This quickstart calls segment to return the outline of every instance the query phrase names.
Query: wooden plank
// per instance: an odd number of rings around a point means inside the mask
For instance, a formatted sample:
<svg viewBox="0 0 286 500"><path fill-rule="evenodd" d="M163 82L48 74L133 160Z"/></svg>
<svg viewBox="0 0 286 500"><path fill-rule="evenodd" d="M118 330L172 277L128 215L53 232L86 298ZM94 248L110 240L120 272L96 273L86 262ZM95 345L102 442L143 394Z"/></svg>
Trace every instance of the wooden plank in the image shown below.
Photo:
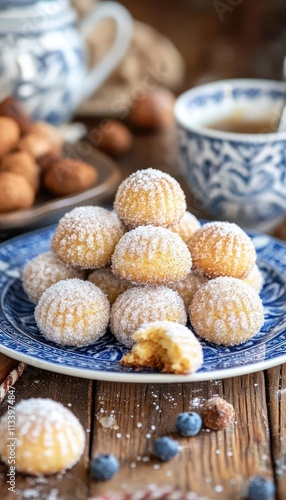
<svg viewBox="0 0 286 500"><path fill-rule="evenodd" d="M281 500L285 500L286 484L286 364L270 369L266 373L266 377L267 383L266 388L269 407L269 414L273 460L277 485L277 499Z"/></svg>
<svg viewBox="0 0 286 500"><path fill-rule="evenodd" d="M189 384L143 385L98 383L92 449L92 456L101 453L113 453L120 459L121 469L115 477L106 483L91 481L90 496L103 495L111 491L120 492L142 488L153 483L159 486L167 484L214 499L232 500L244 490L250 476L259 472L272 478L272 470L269 440L267 409L265 395L264 374L260 373L222 381ZM217 394L233 403L236 411L236 421L227 430L217 432L204 430L194 438L180 438L176 432L174 424L176 417L181 411L199 410L206 399ZM151 456L153 439L166 434L180 440L182 449L178 457L164 464ZM114 415L116 421L115 428L105 430L100 423L101 417Z"/></svg>
<svg viewBox="0 0 286 500"><path fill-rule="evenodd" d="M0 354L0 384L4 381L11 371L17 366L19 362L8 357L1 353Z"/></svg>
<svg viewBox="0 0 286 500"><path fill-rule="evenodd" d="M84 500L87 496L87 468L89 449L90 423L90 419L92 392L92 382L84 379L75 378L36 369L29 367L15 387L16 403L20 400L35 397L48 397L60 402L71 410L78 417L87 433L86 434L87 439L85 451L80 461L75 467L63 474L53 476L39 479L25 476L17 473L16 482L17 499L32 498L39 498L42 500L49 499L52 491L55 498L62 498L66 500ZM14 492L9 493L7 489L7 470L5 466L1 464L0 469L0 498L7 500L11 500L15 498ZM1 416L6 410L5 400L0 407Z"/></svg>

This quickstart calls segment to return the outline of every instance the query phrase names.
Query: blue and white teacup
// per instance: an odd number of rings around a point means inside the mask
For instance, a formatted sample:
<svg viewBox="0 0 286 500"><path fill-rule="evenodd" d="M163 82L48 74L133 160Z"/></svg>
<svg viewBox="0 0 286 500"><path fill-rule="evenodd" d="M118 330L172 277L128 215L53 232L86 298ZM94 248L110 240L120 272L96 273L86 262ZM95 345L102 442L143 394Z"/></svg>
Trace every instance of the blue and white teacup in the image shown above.
<svg viewBox="0 0 286 500"><path fill-rule="evenodd" d="M44 0L36 2L35 0L0 0L0 101L11 94L22 102L33 120L45 120L55 124L67 121L82 101L91 96L108 77L125 55L130 43L133 25L129 12L121 5L115 2L103 2L95 6L85 19L78 21L76 12L71 6L68 0ZM88 69L88 57L86 45L86 38L97 24L109 17L116 23L116 34L114 42L107 54L94 68Z"/></svg>
<svg viewBox="0 0 286 500"><path fill-rule="evenodd" d="M275 132L276 121L280 114L285 100L285 86L282 82L254 79L234 79L205 84L187 91L178 98L175 107L175 115L179 130L179 139L180 157L188 185L198 202L200 207L216 219L233 221L247 228L255 228L261 230L270 230L286 215L286 132ZM239 114L244 121L263 121L267 119L269 126L266 133L236 133L210 129L208 125L235 115Z"/></svg>

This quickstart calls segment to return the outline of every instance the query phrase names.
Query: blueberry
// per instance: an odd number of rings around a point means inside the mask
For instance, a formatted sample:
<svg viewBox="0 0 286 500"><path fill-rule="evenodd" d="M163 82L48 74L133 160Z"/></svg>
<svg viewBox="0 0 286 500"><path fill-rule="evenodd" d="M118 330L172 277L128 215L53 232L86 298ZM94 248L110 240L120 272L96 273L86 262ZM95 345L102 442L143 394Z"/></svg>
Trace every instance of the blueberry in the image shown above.
<svg viewBox="0 0 286 500"><path fill-rule="evenodd" d="M185 413L180 413L177 418L175 424L178 431L182 436L188 437L197 435L201 429L202 425L202 418L197 413L193 412L183 412Z"/></svg>
<svg viewBox="0 0 286 500"><path fill-rule="evenodd" d="M248 499L251 500L268 500L275 492L275 487L273 482L266 478L262 476L255 476L250 482L248 488Z"/></svg>
<svg viewBox="0 0 286 500"><path fill-rule="evenodd" d="M158 438L154 443L153 446L153 452L156 457L163 461L168 461L178 454L179 452L179 445L178 441L176 441L165 436L165 437Z"/></svg>
<svg viewBox="0 0 286 500"><path fill-rule="evenodd" d="M119 469L119 463L117 459L114 455L110 454L100 454L92 459L90 469L91 467L91 472L92 476L98 480L104 481L109 479L115 475Z"/></svg>

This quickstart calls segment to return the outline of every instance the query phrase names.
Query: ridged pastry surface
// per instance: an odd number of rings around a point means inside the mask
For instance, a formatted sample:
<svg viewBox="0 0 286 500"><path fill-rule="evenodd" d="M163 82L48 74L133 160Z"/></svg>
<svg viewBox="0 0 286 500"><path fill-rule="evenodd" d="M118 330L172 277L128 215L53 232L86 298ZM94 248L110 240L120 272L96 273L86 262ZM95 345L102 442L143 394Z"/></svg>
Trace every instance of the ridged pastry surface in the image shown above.
<svg viewBox="0 0 286 500"><path fill-rule="evenodd" d="M188 241L195 232L199 229L200 229L201 225L199 221L194 215L187 211L185 213L179 222L179 223L172 227L172 230L178 234L183 240L183 241L187 243Z"/></svg>
<svg viewBox="0 0 286 500"><path fill-rule="evenodd" d="M141 226L123 235L115 249L112 259L112 268L114 273L136 284L141 284L158 285L178 281L184 278L190 271L192 264L191 256L187 246L179 236L168 229L152 226Z"/></svg>
<svg viewBox="0 0 286 500"><path fill-rule="evenodd" d="M187 320L187 316L183 300L176 292L164 286L153 287L147 286L145 287L133 287L121 294L112 306L111 313L110 327L117 340L128 347L130 347L134 344L134 340L133 336L136 330L144 323L167 320L186 325Z"/></svg>
<svg viewBox="0 0 286 500"><path fill-rule="evenodd" d="M114 208L119 217L123 223L132 228L144 225L152 225L165 227L169 227L178 223L184 214L186 207L186 202L184 193L178 182L170 175L155 169L149 168L144 170L140 170L132 174L122 182L118 189L115 199Z"/></svg>
<svg viewBox="0 0 286 500"><path fill-rule="evenodd" d="M37 325L39 329L45 338L58 344L65 345L75 346L79 347L91 344L95 342L104 335L107 327L110 315L110 307L108 299L100 289L90 282L84 281L77 279L71 279L60 281L47 289L41 297L35 309L35 317Z"/></svg>
<svg viewBox="0 0 286 500"><path fill-rule="evenodd" d="M256 260L256 253L255 248L251 240L248 236L240 227L233 223L225 222L210 222L194 233L188 243L188 247L192 255L193 263L193 268L201 272L210 278L215 278L221 276L227 276L237 278L243 278L247 276L252 268Z"/></svg>
<svg viewBox="0 0 286 500"><path fill-rule="evenodd" d="M175 283L169 285L169 287L178 292L184 301L187 310L194 295L199 288L204 284L208 282L208 278L201 274L190 271L188 275L182 280Z"/></svg>
<svg viewBox="0 0 286 500"><path fill-rule="evenodd" d="M52 252L48 251L37 256L28 262L25 266L22 273L23 288L31 301L37 303L44 291L52 285L61 280L75 278L84 279L83 271L67 266Z"/></svg>
<svg viewBox="0 0 286 500"><path fill-rule="evenodd" d="M221 277L209 281L209 282L201 287L195 294L189 308L190 321L196 333L208 341L217 344L227 346L235 346L247 341L256 334L257 334L264 323L264 317L262 301L257 293L252 287L240 280L233 278L225 277Z"/></svg>
<svg viewBox="0 0 286 500"><path fill-rule="evenodd" d="M87 207L78 207L69 212L60 220L53 237L51 245L52 249L62 261L69 265L85 269L90 269L102 267L110 264L111 256L117 243L124 233L123 227L115 213L107 210L101 207L85 206Z"/></svg>
<svg viewBox="0 0 286 500"><path fill-rule="evenodd" d="M96 269L88 276L88 280L100 288L106 295L111 305L115 302L119 295L132 286L132 284L126 280L121 278L113 273L110 267L105 267L107 268Z"/></svg>

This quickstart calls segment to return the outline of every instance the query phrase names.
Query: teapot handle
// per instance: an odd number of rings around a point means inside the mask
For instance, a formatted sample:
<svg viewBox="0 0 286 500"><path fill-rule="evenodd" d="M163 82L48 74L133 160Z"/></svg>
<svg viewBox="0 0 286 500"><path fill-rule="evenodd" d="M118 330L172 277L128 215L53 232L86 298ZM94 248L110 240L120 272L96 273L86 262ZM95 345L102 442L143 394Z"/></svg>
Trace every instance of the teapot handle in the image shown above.
<svg viewBox="0 0 286 500"><path fill-rule="evenodd" d="M115 40L108 52L101 61L94 66L87 74L82 90L80 94L80 99L83 100L89 97L101 86L125 55L129 47L133 30L133 23L132 18L128 10L121 5L115 2L106 2L96 5L91 11L79 24L79 31L85 39L95 27L103 20L107 18L113 19L116 24L116 35Z"/></svg>

